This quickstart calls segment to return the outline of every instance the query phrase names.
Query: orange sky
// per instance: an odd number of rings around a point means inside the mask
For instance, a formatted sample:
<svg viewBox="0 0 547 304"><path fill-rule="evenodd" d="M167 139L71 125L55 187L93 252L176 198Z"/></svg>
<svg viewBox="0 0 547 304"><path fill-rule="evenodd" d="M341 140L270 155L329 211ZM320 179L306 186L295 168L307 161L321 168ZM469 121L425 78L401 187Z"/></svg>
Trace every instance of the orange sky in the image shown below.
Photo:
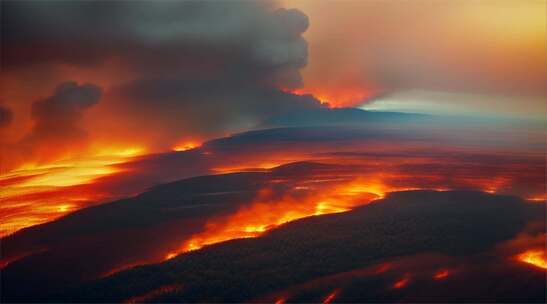
<svg viewBox="0 0 547 304"><path fill-rule="evenodd" d="M309 61L303 72L306 90L335 98L340 96L342 106L359 104L361 100L349 101L343 98L351 91L354 96L367 96L371 90L397 91L414 89L451 91L513 97L513 102L503 102L503 111L530 114L539 112L546 116L545 99L545 69L547 61L546 36L546 1L334 1L288 0L283 2L287 7L295 7L305 12L310 18L310 27L305 36L309 44ZM520 98L540 95L542 99Z"/></svg>

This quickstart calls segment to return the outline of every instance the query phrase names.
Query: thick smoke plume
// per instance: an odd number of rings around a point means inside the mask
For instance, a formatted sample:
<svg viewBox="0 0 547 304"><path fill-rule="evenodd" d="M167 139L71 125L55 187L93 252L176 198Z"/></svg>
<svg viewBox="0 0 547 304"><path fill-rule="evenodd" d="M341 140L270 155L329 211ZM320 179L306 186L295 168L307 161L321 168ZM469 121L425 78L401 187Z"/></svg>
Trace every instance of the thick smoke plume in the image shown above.
<svg viewBox="0 0 547 304"><path fill-rule="evenodd" d="M98 110L98 117L104 118L100 125L92 121L87 126L91 133L124 134L138 132L146 143L161 149L186 136L205 138L254 127L274 116L302 110L322 108L314 98L296 96L280 91L300 87L303 82L299 70L307 64L307 43L302 36L309 26L308 17L298 10L279 8L274 2L254 1L237 1L215 2L202 1L116 2L52 2L2 2L2 64L10 71L34 68L44 70L65 66L102 71L109 69L123 70L124 80L117 79L105 85L105 97Z"/></svg>

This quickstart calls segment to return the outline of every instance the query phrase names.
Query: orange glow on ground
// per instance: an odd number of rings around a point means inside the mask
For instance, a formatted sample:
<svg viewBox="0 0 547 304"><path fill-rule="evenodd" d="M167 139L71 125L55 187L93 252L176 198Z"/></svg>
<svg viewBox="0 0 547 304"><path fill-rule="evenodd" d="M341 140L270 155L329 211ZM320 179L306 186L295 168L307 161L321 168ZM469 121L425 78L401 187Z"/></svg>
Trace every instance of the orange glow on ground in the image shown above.
<svg viewBox="0 0 547 304"><path fill-rule="evenodd" d="M518 255L517 258L519 261L530 264L543 269L547 271L547 261L545 251L544 249L531 249L533 250L528 250Z"/></svg>
<svg viewBox="0 0 547 304"><path fill-rule="evenodd" d="M0 184L2 184L2 197L0 197L0 236L5 236L23 228L47 222L86 206L91 202L103 198L104 194L98 193L84 186L93 184L98 178L117 173L122 171L114 165L123 163L145 151L141 148L134 148L114 149L110 148L95 152L91 156L74 159L59 160L44 165L29 163L22 166L17 169L0 176ZM9 182L15 179L19 182Z"/></svg>
<svg viewBox="0 0 547 304"><path fill-rule="evenodd" d="M309 189L305 197L296 197L286 196L280 199L272 199L270 191L266 190L262 191L254 202L242 208L232 215L226 217L213 219L208 222L204 231L193 236L188 240L177 250L166 255L164 259L169 259L180 253L196 250L208 245L239 238L250 238L260 236L265 232L282 224L306 217L343 212L350 210L355 207L366 204L377 198L383 197L384 192L379 190L379 186L375 184L368 185L361 182L353 181L349 183L330 187L320 186L316 189Z"/></svg>
<svg viewBox="0 0 547 304"><path fill-rule="evenodd" d="M449 271L445 269L442 269L440 270L434 274L433 278L436 280L442 280L448 277L449 275Z"/></svg>

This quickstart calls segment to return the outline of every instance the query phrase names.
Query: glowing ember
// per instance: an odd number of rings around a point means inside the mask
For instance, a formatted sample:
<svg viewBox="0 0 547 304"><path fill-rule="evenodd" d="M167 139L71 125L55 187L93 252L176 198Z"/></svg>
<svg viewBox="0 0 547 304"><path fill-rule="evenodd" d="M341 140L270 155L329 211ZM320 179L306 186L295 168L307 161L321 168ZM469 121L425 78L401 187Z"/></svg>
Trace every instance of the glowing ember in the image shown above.
<svg viewBox="0 0 547 304"><path fill-rule="evenodd" d="M519 261L527 263L543 269L547 270L547 261L546 257L545 250L539 249L536 249L532 250L528 250L518 255L517 258Z"/></svg>
<svg viewBox="0 0 547 304"><path fill-rule="evenodd" d="M284 304L286 303L286 299L285 298L281 298L277 300L276 299L275 304Z"/></svg>
<svg viewBox="0 0 547 304"><path fill-rule="evenodd" d="M332 292L323 300L324 301L321 303L326 304L332 303L332 302L338 294L339 292L339 290L336 290Z"/></svg>
<svg viewBox="0 0 547 304"><path fill-rule="evenodd" d="M445 269L442 269L435 273L433 277L436 280L442 280L448 277L449 273L449 271Z"/></svg>
<svg viewBox="0 0 547 304"><path fill-rule="evenodd" d="M380 274L384 273L391 268L391 265L389 263L385 263L381 265L374 271L374 274Z"/></svg>
<svg viewBox="0 0 547 304"><path fill-rule="evenodd" d="M408 283L410 279L408 275L395 282L392 287L395 289L399 289L405 287Z"/></svg>

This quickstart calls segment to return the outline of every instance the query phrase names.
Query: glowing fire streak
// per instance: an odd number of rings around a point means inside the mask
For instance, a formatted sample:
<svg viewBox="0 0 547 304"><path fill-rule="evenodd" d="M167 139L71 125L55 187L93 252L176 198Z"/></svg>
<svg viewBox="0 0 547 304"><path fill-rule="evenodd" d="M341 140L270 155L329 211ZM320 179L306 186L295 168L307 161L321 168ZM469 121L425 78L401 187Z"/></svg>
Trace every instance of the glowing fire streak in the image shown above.
<svg viewBox="0 0 547 304"><path fill-rule="evenodd" d="M110 148L98 151L90 156L77 159L62 160L43 165L39 165L31 163L26 164L17 169L0 176L0 184L7 183L2 186L2 197L0 197L0 236L4 236L26 227L50 221L63 215L81 208L91 201L100 199L102 194L94 192L90 189L79 188L77 189L72 187L92 184L98 178L122 171L114 165L120 164L145 151L141 148L135 147L118 149ZM18 179L22 181L12 184L8 181Z"/></svg>
<svg viewBox="0 0 547 304"><path fill-rule="evenodd" d="M381 264L374 272L374 274L380 274L384 273L390 269L391 268L391 264L387 263L383 263L385 264Z"/></svg>
<svg viewBox="0 0 547 304"><path fill-rule="evenodd" d="M434 274L433 278L436 280L441 280L446 279L449 275L449 271L445 269L442 269L438 271L438 272Z"/></svg>
<svg viewBox="0 0 547 304"><path fill-rule="evenodd" d="M336 290L332 292L323 300L323 302L321 303L326 304L332 303L332 302L339 293L339 290Z"/></svg>
<svg viewBox="0 0 547 304"><path fill-rule="evenodd" d="M543 269L547 271L547 261L546 257L545 250L539 249L535 249L531 250L528 250L518 255L517 258L519 261L530 264Z"/></svg>
<svg viewBox="0 0 547 304"><path fill-rule="evenodd" d="M201 146L201 144L197 142L191 141L187 141L179 143L172 148L174 152L175 151L179 152L181 151L185 151L197 148Z"/></svg>
<svg viewBox="0 0 547 304"><path fill-rule="evenodd" d="M408 283L410 280L409 276L407 274L406 276L402 278L396 282L394 283L392 287L395 289L399 289L405 287Z"/></svg>
<svg viewBox="0 0 547 304"><path fill-rule="evenodd" d="M273 228L291 221L306 217L343 212L350 210L355 207L368 203L375 199L383 197L384 193L381 186L372 183L368 185L357 182L352 182L347 184L324 189L314 189L308 197L298 198L287 196L281 199L272 201L268 196L268 190L259 196L258 200L227 217L214 219L208 222L204 231L193 236L174 252L169 252L164 259L170 259L181 253L196 250L208 245L239 238L249 238L256 237Z"/></svg>

